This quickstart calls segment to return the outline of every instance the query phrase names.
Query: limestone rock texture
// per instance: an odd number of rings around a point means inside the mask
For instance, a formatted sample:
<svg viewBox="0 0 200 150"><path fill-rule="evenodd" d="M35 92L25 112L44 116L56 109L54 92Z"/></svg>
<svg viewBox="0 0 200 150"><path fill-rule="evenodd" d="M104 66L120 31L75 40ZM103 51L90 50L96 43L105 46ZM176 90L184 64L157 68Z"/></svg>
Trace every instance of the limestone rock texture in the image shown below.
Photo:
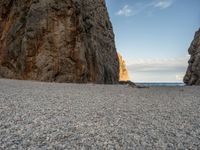
<svg viewBox="0 0 200 150"><path fill-rule="evenodd" d="M120 53L118 53L119 63L119 71L120 69L119 77L119 81L129 81L130 80L128 72L125 61Z"/></svg>
<svg viewBox="0 0 200 150"><path fill-rule="evenodd" d="M99 83L107 83L109 84L118 83L119 77L119 63L115 46L114 35L112 27L104 0L16 0L4 0L0 2L0 77L5 78L29 80L33 80L53 82L69 82L84 83L88 82Z"/></svg>
<svg viewBox="0 0 200 150"><path fill-rule="evenodd" d="M192 42L190 47L188 51L191 56L191 57L188 63L189 63L189 66L187 70L186 74L184 78L184 82L188 85L200 85L200 28L196 33L193 41Z"/></svg>

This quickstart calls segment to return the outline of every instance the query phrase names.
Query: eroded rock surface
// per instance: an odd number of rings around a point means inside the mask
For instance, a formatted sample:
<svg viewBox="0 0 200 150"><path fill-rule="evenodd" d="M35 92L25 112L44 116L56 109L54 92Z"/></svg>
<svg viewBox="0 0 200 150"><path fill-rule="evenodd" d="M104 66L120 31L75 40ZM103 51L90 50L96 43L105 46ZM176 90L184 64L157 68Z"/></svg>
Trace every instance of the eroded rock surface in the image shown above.
<svg viewBox="0 0 200 150"><path fill-rule="evenodd" d="M130 80L128 72L125 61L123 59L121 55L121 54L118 53L119 63L120 70L119 68L120 71L119 76L119 80L122 81L126 81Z"/></svg>
<svg viewBox="0 0 200 150"><path fill-rule="evenodd" d="M14 1L12 0L0 1L0 77L7 78L15 78L19 79L61 82L83 82L106 83L117 83L119 79L119 64L116 49L115 50L114 36L111 23L109 19L106 7L104 0L23 0Z"/></svg>
<svg viewBox="0 0 200 150"><path fill-rule="evenodd" d="M190 48L189 49L189 53L191 56L191 57L188 63L189 63L189 66L187 70L186 74L184 78L184 82L188 85L200 85L200 28L196 33L194 39L191 44Z"/></svg>

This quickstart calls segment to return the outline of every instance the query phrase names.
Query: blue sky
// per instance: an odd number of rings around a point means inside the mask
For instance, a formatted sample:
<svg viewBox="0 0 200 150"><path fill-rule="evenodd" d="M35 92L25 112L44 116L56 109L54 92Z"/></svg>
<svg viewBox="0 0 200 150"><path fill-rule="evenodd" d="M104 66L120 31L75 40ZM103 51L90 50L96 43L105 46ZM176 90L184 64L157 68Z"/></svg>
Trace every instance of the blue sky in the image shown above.
<svg viewBox="0 0 200 150"><path fill-rule="evenodd" d="M187 51L194 36L195 31L197 31L200 26L200 0L106 0L110 17L113 25L115 36L117 50L121 53L126 62L131 79L136 82L173 82L182 81L183 75L185 74L189 57Z"/></svg>

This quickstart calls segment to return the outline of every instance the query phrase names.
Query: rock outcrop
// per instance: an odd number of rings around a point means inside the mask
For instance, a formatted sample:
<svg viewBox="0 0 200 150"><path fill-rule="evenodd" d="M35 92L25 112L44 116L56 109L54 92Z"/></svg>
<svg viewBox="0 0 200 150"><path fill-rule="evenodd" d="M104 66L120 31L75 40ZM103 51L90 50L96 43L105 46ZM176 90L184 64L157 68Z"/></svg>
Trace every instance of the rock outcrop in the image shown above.
<svg viewBox="0 0 200 150"><path fill-rule="evenodd" d="M196 33L194 39L191 44L191 45L188 51L191 56L190 60L189 61L189 66L187 70L186 74L184 78L184 82L188 85L200 85L200 28Z"/></svg>
<svg viewBox="0 0 200 150"><path fill-rule="evenodd" d="M0 76L4 78L11 78L29 80L34 80L56 82L78 82L83 83L87 82L102 83L117 83L119 79L119 64L114 41L114 35L107 11L106 5L104 0L16 0L4 0L0 2Z"/></svg>
<svg viewBox="0 0 200 150"><path fill-rule="evenodd" d="M126 81L130 80L128 72L125 61L123 59L121 55L121 54L118 53L119 63L119 68L120 72L119 75L119 80L122 81Z"/></svg>

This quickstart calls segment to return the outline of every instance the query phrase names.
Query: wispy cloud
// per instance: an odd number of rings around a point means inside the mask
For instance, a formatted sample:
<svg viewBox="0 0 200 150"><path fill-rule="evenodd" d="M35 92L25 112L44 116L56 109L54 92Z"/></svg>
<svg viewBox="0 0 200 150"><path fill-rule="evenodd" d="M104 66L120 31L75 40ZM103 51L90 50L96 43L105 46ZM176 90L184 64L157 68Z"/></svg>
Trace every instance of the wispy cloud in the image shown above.
<svg viewBox="0 0 200 150"><path fill-rule="evenodd" d="M134 16L146 10L161 9L165 9L169 7L173 4L174 0L151 0L151 1L147 3L146 1L146 3L142 2L134 4L135 5L131 5L125 4L116 14L116 15L121 16L129 17L130 16Z"/></svg>
<svg viewBox="0 0 200 150"><path fill-rule="evenodd" d="M173 2L173 0L155 0L154 5L154 7L158 8L163 9L167 8L171 6Z"/></svg>
<svg viewBox="0 0 200 150"><path fill-rule="evenodd" d="M128 6L130 5L126 5L116 13L118 14L116 15L125 16L131 16L132 14L132 9Z"/></svg>

